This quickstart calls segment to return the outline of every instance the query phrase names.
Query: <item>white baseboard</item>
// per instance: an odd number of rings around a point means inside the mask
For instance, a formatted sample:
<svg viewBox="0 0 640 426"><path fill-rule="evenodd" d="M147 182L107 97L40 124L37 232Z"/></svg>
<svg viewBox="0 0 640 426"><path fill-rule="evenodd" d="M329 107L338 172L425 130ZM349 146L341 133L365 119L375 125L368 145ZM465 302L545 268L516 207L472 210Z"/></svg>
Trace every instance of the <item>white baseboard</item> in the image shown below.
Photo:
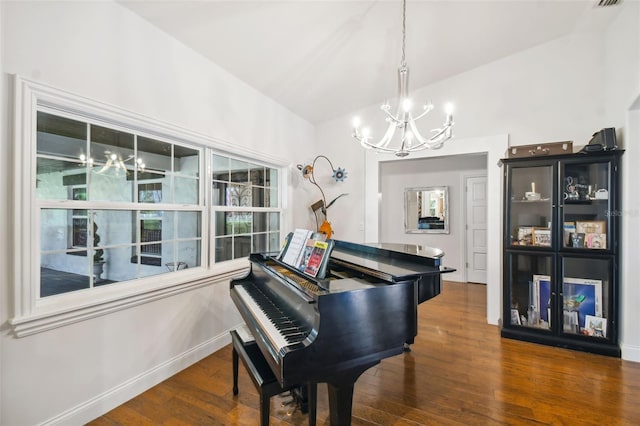
<svg viewBox="0 0 640 426"><path fill-rule="evenodd" d="M179 372L189 366L212 354L230 343L230 333L226 332L192 348L157 366L101 394L46 421L41 425L82 425L106 413Z"/></svg>
<svg viewBox="0 0 640 426"><path fill-rule="evenodd" d="M622 344L621 347L622 359L628 361L636 362L640 362L640 346L634 346Z"/></svg>

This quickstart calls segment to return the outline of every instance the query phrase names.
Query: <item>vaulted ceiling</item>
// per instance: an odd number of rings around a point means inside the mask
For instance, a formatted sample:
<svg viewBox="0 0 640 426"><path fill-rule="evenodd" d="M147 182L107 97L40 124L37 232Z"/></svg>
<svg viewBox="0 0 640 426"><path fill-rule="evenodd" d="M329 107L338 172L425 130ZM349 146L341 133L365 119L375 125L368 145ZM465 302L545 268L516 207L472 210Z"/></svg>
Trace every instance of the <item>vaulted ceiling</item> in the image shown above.
<svg viewBox="0 0 640 426"><path fill-rule="evenodd" d="M312 123L316 124L396 96L396 70L401 60L402 2L398 0L320 1L297 0L281 1L260 0L252 1L120 0L123 5L263 93ZM410 87L422 87L515 53L572 33L603 29L619 11L621 6L599 7L596 0L408 0L407 5L406 61L410 69Z"/></svg>

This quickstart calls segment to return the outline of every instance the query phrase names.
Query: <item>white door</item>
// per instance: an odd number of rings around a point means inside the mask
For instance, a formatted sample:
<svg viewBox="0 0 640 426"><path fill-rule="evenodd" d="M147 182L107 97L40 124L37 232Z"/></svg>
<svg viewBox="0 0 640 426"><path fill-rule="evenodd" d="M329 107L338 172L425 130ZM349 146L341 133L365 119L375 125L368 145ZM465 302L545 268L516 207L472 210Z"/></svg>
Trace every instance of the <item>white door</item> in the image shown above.
<svg viewBox="0 0 640 426"><path fill-rule="evenodd" d="M482 283L486 283L487 251L487 219L486 215L487 209L487 180L485 175L480 177L467 177L465 182L466 190L466 273L468 282Z"/></svg>

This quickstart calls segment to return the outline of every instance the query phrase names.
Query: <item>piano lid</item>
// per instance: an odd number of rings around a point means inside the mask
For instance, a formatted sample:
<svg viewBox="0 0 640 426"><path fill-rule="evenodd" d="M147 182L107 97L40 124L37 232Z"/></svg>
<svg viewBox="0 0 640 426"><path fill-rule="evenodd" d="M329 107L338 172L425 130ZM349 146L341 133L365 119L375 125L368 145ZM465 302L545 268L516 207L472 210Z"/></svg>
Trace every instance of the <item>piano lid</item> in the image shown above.
<svg viewBox="0 0 640 426"><path fill-rule="evenodd" d="M427 275L436 275L447 272L453 272L454 269L441 266L441 259L444 254L441 249L431 248L424 248L420 246L404 244L385 243L361 244L335 240L335 245L330 257L335 261L344 262L372 271L376 271L376 275L396 281Z"/></svg>
<svg viewBox="0 0 640 426"><path fill-rule="evenodd" d="M424 247L420 245L395 243L364 243L363 245L386 250L396 252L431 258L440 258L444 256L444 252L440 249L431 247Z"/></svg>

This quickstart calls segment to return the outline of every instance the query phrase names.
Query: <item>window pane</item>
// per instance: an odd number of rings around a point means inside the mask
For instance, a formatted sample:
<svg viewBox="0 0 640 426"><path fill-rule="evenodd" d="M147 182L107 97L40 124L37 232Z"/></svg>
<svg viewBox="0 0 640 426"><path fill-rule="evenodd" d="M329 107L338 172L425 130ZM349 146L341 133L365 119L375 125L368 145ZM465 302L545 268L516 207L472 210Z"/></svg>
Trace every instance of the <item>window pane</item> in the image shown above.
<svg viewBox="0 0 640 426"><path fill-rule="evenodd" d="M37 158L37 165L36 188L36 198L41 199L55 200L70 199L69 188L73 185L86 184L86 165L76 162L46 158Z"/></svg>
<svg viewBox="0 0 640 426"><path fill-rule="evenodd" d="M94 229L98 237L98 246L102 247L116 245L129 245L133 242L131 236L135 233L136 227L132 220L135 216L135 212L128 210L93 210L93 220L96 227ZM94 245L96 240L94 236Z"/></svg>
<svg viewBox="0 0 640 426"><path fill-rule="evenodd" d="M174 152L175 160L174 164L175 172L183 175L187 175L196 177L199 176L200 159L198 150L193 149L176 145L174 145Z"/></svg>
<svg viewBox="0 0 640 426"><path fill-rule="evenodd" d="M222 238L215 238L215 261L218 262L229 260L231 260L233 252L232 249L232 245L233 241L231 237L224 237Z"/></svg>
<svg viewBox="0 0 640 426"><path fill-rule="evenodd" d="M162 227L162 239L166 241L176 238L174 230L175 222L175 218L176 212L172 211L141 211L141 218L150 219L152 218L161 219Z"/></svg>
<svg viewBox="0 0 640 426"><path fill-rule="evenodd" d="M227 190L227 198L226 205L229 206L247 207L251 207L251 199L252 195L250 186L246 185L231 184Z"/></svg>
<svg viewBox="0 0 640 426"><path fill-rule="evenodd" d="M231 159L230 162L231 178L231 182L245 183L249 183L249 175L248 173L249 163L243 161Z"/></svg>
<svg viewBox="0 0 640 426"><path fill-rule="evenodd" d="M46 254L41 256L40 265L40 297L44 297L90 288L90 264L87 256L74 256L69 253L60 253L56 254Z"/></svg>
<svg viewBox="0 0 640 426"><path fill-rule="evenodd" d="M42 112L37 112L37 153L47 155L71 159L79 161L82 155L86 155L87 133L87 124L82 122L61 117Z"/></svg>
<svg viewBox="0 0 640 426"><path fill-rule="evenodd" d="M137 278L138 274L138 265L131 262L132 245L128 246L113 248L105 248L103 256L104 260L104 266L102 274L95 277L96 283L101 285L116 282L131 280Z"/></svg>
<svg viewBox="0 0 640 426"><path fill-rule="evenodd" d="M71 211L64 209L42 209L40 215L40 236L41 240L40 245L42 251L63 250L69 248L71 242L72 228L70 221L71 217Z"/></svg>
<svg viewBox="0 0 640 426"><path fill-rule="evenodd" d="M225 217L225 230L224 235L237 234L246 234L252 232L252 213L242 212L228 212Z"/></svg>
<svg viewBox="0 0 640 426"><path fill-rule="evenodd" d="M134 143L134 138L131 134L95 125L91 125L91 134L90 157L93 161L92 173L89 182L89 196L90 200L111 201L133 201L131 181L135 168Z"/></svg>
<svg viewBox="0 0 640 426"><path fill-rule="evenodd" d="M253 237L253 243L252 252L259 252L259 253L268 251L267 238L267 234L255 234Z"/></svg>
<svg viewBox="0 0 640 426"><path fill-rule="evenodd" d="M255 207L264 207L265 205L265 189L262 187L254 187L256 186L252 187L252 206Z"/></svg>
<svg viewBox="0 0 640 426"><path fill-rule="evenodd" d="M142 277L150 276L168 273L172 271L174 260L174 250L175 244L170 242L164 242L159 245L159 250L162 254L162 257L148 255L143 252L140 257L139 276Z"/></svg>
<svg viewBox="0 0 640 426"><path fill-rule="evenodd" d="M231 218L232 213L228 212L215 212L214 225L214 231L215 235L219 236L226 235L231 235L232 231ZM227 227L227 222L229 224Z"/></svg>
<svg viewBox="0 0 640 426"><path fill-rule="evenodd" d="M266 232L267 230L267 217L268 213L262 212L254 212L253 215L253 232Z"/></svg>
<svg viewBox="0 0 640 426"><path fill-rule="evenodd" d="M226 196L227 192L228 184L223 182L214 181L212 187L212 206L221 206L226 205Z"/></svg>
<svg viewBox="0 0 640 426"><path fill-rule="evenodd" d="M234 239L234 259L242 258L243 257L247 257L251 251L251 236L235 236Z"/></svg>
<svg viewBox="0 0 640 426"><path fill-rule="evenodd" d="M199 204L199 180L195 179L178 177L174 177L174 198L173 202L180 204Z"/></svg>
<svg viewBox="0 0 640 426"><path fill-rule="evenodd" d="M267 170L265 187L266 186L273 188L277 188L278 186L278 170L269 168Z"/></svg>
<svg viewBox="0 0 640 426"><path fill-rule="evenodd" d="M201 212L185 212L181 211L176 213L178 226L177 225L178 238L196 238L201 237Z"/></svg>
<svg viewBox="0 0 640 426"><path fill-rule="evenodd" d="M177 261L186 263L186 267L190 268L195 267L201 266L201 252L200 248L201 244L201 240L195 240L191 241L178 242L177 258L179 260Z"/></svg>
<svg viewBox="0 0 640 426"><path fill-rule="evenodd" d="M213 154L212 159L212 178L215 180L226 181L227 183L230 179L230 159L227 157Z"/></svg>
<svg viewBox="0 0 640 426"><path fill-rule="evenodd" d="M249 164L250 182L254 185L261 186L265 186L265 169L263 166L259 166L254 164Z"/></svg>
<svg viewBox="0 0 640 426"><path fill-rule="evenodd" d="M140 136L139 135L137 143L137 157L140 165L144 164L144 170L147 172L157 172L168 173L172 171L171 159L172 151L172 145L168 143Z"/></svg>
<svg viewBox="0 0 640 426"><path fill-rule="evenodd" d="M280 250L281 245L280 236L279 232L272 232L270 233L269 234L269 244L268 251L276 252Z"/></svg>
<svg viewBox="0 0 640 426"><path fill-rule="evenodd" d="M153 183L138 183L138 202L143 203L162 203L162 183L158 182Z"/></svg>
<svg viewBox="0 0 640 426"><path fill-rule="evenodd" d="M273 213L268 213L269 217L269 230L272 231L279 231L280 229L280 215L281 214L272 212Z"/></svg>
<svg viewBox="0 0 640 426"><path fill-rule="evenodd" d="M278 191L277 187L271 187L271 189L267 190L265 195L266 199L265 201L265 205L269 207L279 207Z"/></svg>

